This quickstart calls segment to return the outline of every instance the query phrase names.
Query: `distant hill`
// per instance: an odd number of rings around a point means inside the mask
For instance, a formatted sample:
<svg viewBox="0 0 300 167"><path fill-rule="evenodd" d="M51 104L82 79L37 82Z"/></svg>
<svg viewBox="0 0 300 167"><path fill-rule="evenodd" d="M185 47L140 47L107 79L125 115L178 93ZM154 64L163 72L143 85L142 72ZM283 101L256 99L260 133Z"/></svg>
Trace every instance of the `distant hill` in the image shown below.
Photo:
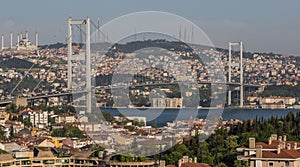
<svg viewBox="0 0 300 167"><path fill-rule="evenodd" d="M67 44L62 43L58 42L57 43L48 45L46 45L38 46L42 49L56 49L64 47L67 47Z"/></svg>
<svg viewBox="0 0 300 167"><path fill-rule="evenodd" d="M33 63L26 60L15 58L11 58L13 59L8 59L0 62L0 67L3 68L30 68L33 64ZM39 65L35 65L35 67L39 67Z"/></svg>
<svg viewBox="0 0 300 167"><path fill-rule="evenodd" d="M192 48L187 45L186 43L178 41L169 41L162 39L158 39L156 40L137 41L127 43L125 44L114 44L108 52L121 52L130 53L137 50L149 47L156 47L163 48L168 50L181 51L192 51ZM117 49L114 49L115 48Z"/></svg>

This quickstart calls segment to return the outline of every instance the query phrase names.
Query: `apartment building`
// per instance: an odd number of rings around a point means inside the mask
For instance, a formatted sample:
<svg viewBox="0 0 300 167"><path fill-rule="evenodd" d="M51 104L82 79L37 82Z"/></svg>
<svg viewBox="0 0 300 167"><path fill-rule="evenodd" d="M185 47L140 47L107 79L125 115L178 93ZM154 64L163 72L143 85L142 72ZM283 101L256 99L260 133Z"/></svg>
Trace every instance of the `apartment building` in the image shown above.
<svg viewBox="0 0 300 167"><path fill-rule="evenodd" d="M34 127L43 128L47 126L48 126L48 113L47 111L36 110L28 112L29 119L32 124Z"/></svg>
<svg viewBox="0 0 300 167"><path fill-rule="evenodd" d="M144 162L123 162L111 161L108 156L108 159L104 159L100 156L104 154L102 153L96 154L95 151L88 150L84 151L80 151L70 156L59 156L56 150L52 148L41 147L39 148L35 148L30 151L23 151L15 152L14 155L5 153L0 155L0 166L13 166L26 167L31 166L48 167L52 166L59 167L93 167L97 166L108 167L127 167L131 166L138 167L154 167L156 164L156 162L151 160Z"/></svg>
<svg viewBox="0 0 300 167"><path fill-rule="evenodd" d="M55 123L74 123L78 120L77 119L75 115L65 114L60 114L62 115L57 115L55 118Z"/></svg>
<svg viewBox="0 0 300 167"><path fill-rule="evenodd" d="M182 98L153 98L152 101L152 107L157 108L178 108L183 107L182 104Z"/></svg>
<svg viewBox="0 0 300 167"><path fill-rule="evenodd" d="M237 156L238 160L248 161L250 167L299 167L300 165L300 143L286 140L286 136L277 136L277 134L274 134L269 138L268 143L261 142L257 142L256 143L255 138L249 138L249 147L243 147L237 148L237 151L241 154Z"/></svg>

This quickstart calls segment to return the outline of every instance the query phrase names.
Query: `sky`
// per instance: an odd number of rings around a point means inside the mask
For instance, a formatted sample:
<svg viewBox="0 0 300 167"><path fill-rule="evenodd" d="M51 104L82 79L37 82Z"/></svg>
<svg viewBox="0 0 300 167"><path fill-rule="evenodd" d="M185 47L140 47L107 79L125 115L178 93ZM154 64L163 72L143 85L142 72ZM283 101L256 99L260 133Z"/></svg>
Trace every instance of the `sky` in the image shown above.
<svg viewBox="0 0 300 167"><path fill-rule="evenodd" d="M5 34L5 45L9 45L9 33L13 31L15 40L15 34L28 30L31 40L35 32L39 32L39 44L46 44L60 42L66 42L67 26L67 21L68 17L83 19L88 16L96 23L99 17L101 25L106 23L118 17L135 12L148 11L155 11L168 12L180 16L189 20L199 27L208 37L215 46L219 47L228 48L228 41L243 41L244 45L246 51L270 52L288 55L300 56L300 1L294 0L286 1L272 0L265 1L257 0L248 1L234 0L219 1L211 0L150 0L85 0L26 0L21 1L17 0L2 0L0 8L0 33Z"/></svg>

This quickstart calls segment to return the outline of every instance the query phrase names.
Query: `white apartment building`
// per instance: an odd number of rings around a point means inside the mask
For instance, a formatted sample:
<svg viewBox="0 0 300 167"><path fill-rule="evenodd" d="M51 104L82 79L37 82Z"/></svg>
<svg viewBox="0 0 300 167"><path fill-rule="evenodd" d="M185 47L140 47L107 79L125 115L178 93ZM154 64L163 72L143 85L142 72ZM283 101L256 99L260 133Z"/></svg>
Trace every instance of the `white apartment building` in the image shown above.
<svg viewBox="0 0 300 167"><path fill-rule="evenodd" d="M48 125L48 112L46 111L36 110L37 111L32 111L28 112L30 122L31 122L34 127L38 127L40 128L44 127Z"/></svg>

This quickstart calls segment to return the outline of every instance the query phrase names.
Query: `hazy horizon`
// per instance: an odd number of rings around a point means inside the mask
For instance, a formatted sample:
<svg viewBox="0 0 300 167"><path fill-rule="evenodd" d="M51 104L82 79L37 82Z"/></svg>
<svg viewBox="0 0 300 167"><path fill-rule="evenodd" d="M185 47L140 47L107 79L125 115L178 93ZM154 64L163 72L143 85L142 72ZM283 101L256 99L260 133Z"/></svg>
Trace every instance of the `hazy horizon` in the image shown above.
<svg viewBox="0 0 300 167"><path fill-rule="evenodd" d="M300 47L297 46L300 42L300 36L298 32L300 29L300 20L298 7L300 4L297 0L287 2L279 1L265 2L257 1L251 1L243 2L235 0L216 2L207 1L201 2L195 0L187 2L176 0L168 0L160 2L159 0L147 1L129 0L125 2L120 0L104 1L91 0L87 2L83 1L60 1L56 0L50 1L38 1L36 0L28 1L4 0L0 8L1 9L0 22L0 33L5 35L5 45L8 46L9 42L9 32L14 33L14 44L16 41L16 34L22 32L29 31L29 36L34 43L34 33L39 31L39 45L60 42L66 43L67 27L67 21L68 17L82 19L88 16L96 23L99 17L101 26L113 19L133 12L148 11L159 11L172 13L183 17L191 21L202 29L207 35L216 47L227 48L228 41L243 41L245 45L245 51L258 52L271 52L279 54L288 55L300 56ZM80 39L75 36L74 39Z"/></svg>

